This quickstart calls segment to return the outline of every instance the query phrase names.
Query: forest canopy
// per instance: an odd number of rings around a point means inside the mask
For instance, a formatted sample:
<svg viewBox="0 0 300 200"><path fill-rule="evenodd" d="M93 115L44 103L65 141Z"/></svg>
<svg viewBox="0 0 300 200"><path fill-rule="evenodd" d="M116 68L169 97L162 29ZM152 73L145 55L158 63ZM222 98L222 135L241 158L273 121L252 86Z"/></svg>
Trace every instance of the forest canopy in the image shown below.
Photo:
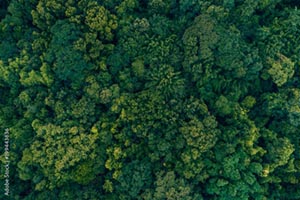
<svg viewBox="0 0 300 200"><path fill-rule="evenodd" d="M300 15L299 2L290 0L83 0L2 0L0 6L0 84L1 186L0 199L27 200L64 199L93 200L202 200L206 199L235 200L300 199ZM9 147L4 145L9 131Z"/></svg>

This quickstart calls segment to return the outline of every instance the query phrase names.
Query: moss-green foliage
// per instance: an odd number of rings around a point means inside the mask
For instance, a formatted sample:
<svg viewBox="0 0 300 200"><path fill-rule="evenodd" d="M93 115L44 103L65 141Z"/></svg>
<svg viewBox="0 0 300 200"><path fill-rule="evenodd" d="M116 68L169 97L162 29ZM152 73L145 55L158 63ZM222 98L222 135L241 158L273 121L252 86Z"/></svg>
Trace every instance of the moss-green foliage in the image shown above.
<svg viewBox="0 0 300 200"><path fill-rule="evenodd" d="M299 134L300 122L300 45L300 11L298 1L286 0L208 0L144 0L1 0L0 7L0 134L3 142L5 129L10 128L10 197L6 197L2 189L0 199L54 199L119 200L135 199L144 200L259 199L300 199L300 138ZM4 145L1 145L0 163L4 167L5 162ZM4 172L5 168L1 167L1 186L5 182Z"/></svg>

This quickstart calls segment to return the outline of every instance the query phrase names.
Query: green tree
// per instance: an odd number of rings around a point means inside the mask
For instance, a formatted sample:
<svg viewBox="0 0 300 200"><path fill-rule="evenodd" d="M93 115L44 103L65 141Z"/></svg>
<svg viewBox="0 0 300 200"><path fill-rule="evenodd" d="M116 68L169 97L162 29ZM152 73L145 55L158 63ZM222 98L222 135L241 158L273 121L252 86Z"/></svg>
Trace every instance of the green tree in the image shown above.
<svg viewBox="0 0 300 200"><path fill-rule="evenodd" d="M98 131L92 131L86 134L82 127L73 126L68 128L57 126L53 124L42 125L37 119L32 125L36 132L39 139L36 139L30 146L23 151L22 159L18 164L19 177L23 180L32 180L35 186L35 189L39 191L43 190L47 188L52 190L63 185L68 181L72 181L86 184L95 178L95 175L102 171L104 166L104 160L100 161L99 158L104 155L99 153L96 140L97 140ZM92 163L88 160L98 158ZM75 165L75 169L71 170Z"/></svg>
<svg viewBox="0 0 300 200"><path fill-rule="evenodd" d="M116 29L117 27L117 20L116 16L112 14L106 9L102 6L99 5L96 1L92 1L87 4L85 11L85 22L88 27L94 32L99 33L99 37L102 39L107 40L109 41L113 39L113 35L112 31Z"/></svg>

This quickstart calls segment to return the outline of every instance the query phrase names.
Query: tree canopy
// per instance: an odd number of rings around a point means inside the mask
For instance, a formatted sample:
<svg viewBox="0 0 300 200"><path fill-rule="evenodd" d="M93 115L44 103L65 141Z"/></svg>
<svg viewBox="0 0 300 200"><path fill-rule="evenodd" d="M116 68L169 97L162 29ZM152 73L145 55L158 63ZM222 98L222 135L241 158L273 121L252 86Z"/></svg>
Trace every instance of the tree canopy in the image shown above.
<svg viewBox="0 0 300 200"><path fill-rule="evenodd" d="M5 130L9 128L9 186L10 191L8 196L1 190L0 199L29 200L85 199L122 200L130 199L145 200L173 200L230 199L235 200L300 199L300 78L300 11L298 2L290 0L179 0L26 0L1 0L0 7L0 132L2 142L0 155L1 169L1 188L7 180L5 175L6 151L4 144Z"/></svg>

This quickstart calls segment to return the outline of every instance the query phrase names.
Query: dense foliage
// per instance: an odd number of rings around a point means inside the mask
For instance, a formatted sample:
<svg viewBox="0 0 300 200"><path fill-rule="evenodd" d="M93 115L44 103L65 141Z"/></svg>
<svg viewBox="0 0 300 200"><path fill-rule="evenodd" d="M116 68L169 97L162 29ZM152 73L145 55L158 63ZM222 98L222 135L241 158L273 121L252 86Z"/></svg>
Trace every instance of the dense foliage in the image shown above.
<svg viewBox="0 0 300 200"><path fill-rule="evenodd" d="M132 199L157 200L191 200L212 199L235 200L300 199L300 69L300 17L299 2L289 0L79 0L1 0L0 7L0 124L2 138L6 128L10 128L10 199L39 200L75 199L128 200ZM3 167L1 167L1 189L5 180ZM4 166L4 146L1 145L1 161ZM0 199L6 199L3 189L0 193Z"/></svg>

